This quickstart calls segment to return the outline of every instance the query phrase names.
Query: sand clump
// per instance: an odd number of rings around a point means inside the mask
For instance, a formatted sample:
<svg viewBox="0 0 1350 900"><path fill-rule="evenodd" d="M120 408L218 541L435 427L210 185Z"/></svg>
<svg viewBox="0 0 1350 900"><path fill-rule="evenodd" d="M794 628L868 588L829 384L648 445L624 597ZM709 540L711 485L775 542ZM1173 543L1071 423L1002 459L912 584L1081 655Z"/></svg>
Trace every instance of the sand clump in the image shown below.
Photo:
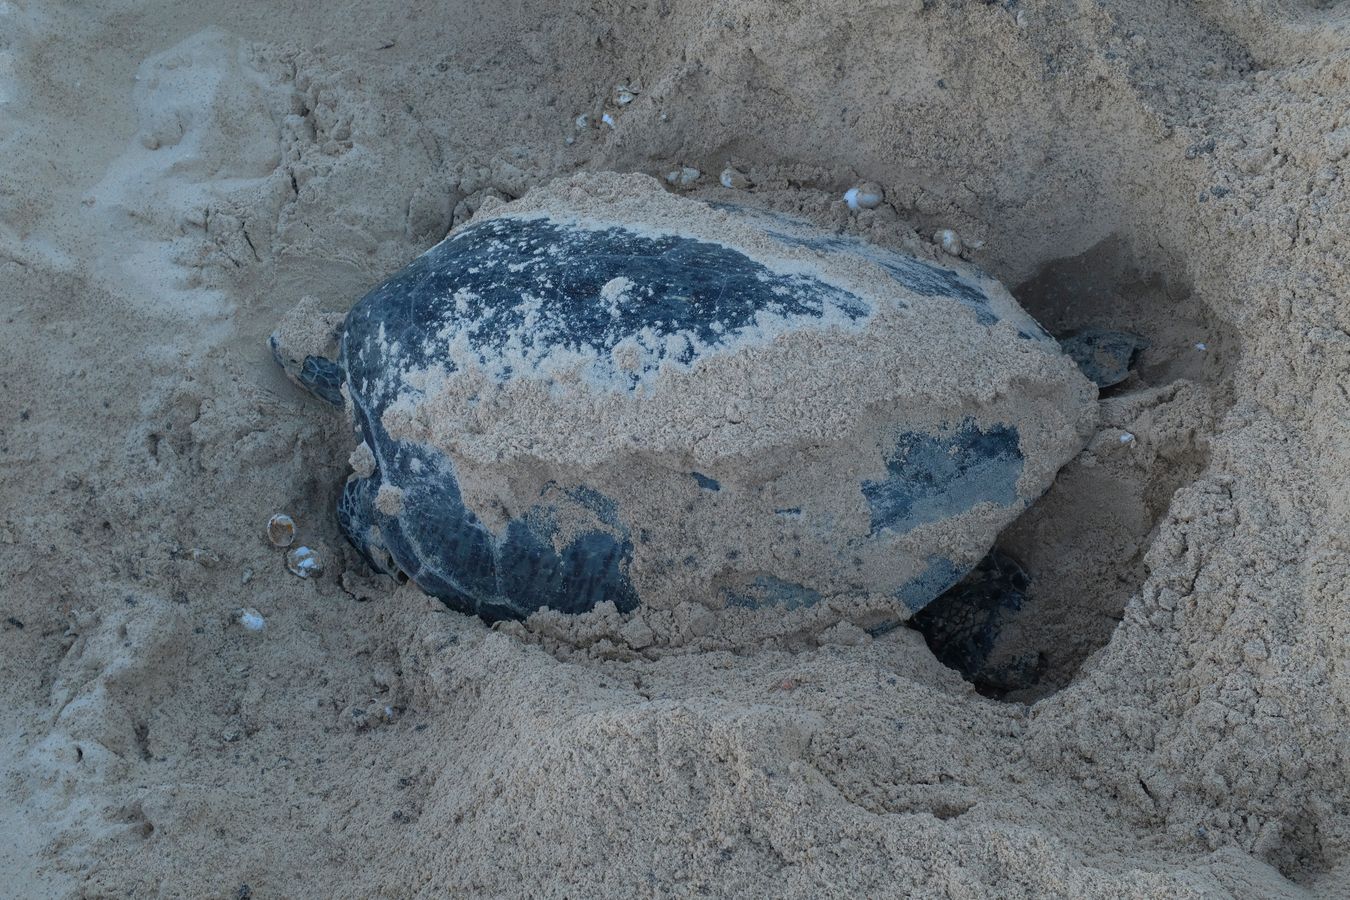
<svg viewBox="0 0 1350 900"><path fill-rule="evenodd" d="M312 5L133 2L112 13L24 2L0 3L0 257L8 354L0 364L0 569L1 866L21 896L961 895L1335 897L1350 883L1350 613L1349 308L1345 302L1347 10L1319 3L951 4L528 4L483 14L459 3L365 4L358 29ZM744 172L754 202L892 247L942 252L920 236L955 228L973 261L1001 280L1048 328L1129 327L1151 340L1134 378L1103 399L1100 433L1008 539L1049 589L1018 629L1054 658L1050 686L1000 702L978 695L905 628L873 637L827 606L808 627L770 635L711 620L693 603L638 620L608 611L493 630L359 567L331 521L351 437L336 415L302 395L269 360L265 336L305 294L338 311L476 211L575 170L721 172ZM279 508L328 564L321 578L296 579L261 530ZM851 212L842 194L863 180L885 187L881 207ZM181 64L153 90L134 80L143 62L175 59ZM677 188L703 197L738 198L707 175ZM177 145L158 110L181 109ZM172 165L192 145L210 165ZM241 608L266 621L261 632L240 625ZM621 107L616 85L642 85Z"/></svg>

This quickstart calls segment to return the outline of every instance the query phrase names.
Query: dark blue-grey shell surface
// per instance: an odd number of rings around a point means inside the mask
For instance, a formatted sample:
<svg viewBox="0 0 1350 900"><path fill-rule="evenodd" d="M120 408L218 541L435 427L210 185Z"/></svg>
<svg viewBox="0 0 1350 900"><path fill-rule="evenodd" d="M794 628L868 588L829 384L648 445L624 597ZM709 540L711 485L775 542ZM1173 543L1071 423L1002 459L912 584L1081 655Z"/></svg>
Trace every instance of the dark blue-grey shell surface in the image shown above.
<svg viewBox="0 0 1350 900"><path fill-rule="evenodd" d="M642 602L629 570L643 530L607 495L587 484L549 484L531 507L494 530L465 504L453 461L435 447L390 436L381 421L388 408L415 390L403 376L411 370L454 367L432 336L453 325L485 365L509 345L527 358L561 348L592 350L608 378L628 379L630 390L661 364L695 365L698 356L754 329L757 316L767 313L807 327L824 319L854 323L872 314L870 302L846 288L809 274L779 272L745 253L719 243L610 225L586 227L541 216L492 218L464 227L360 299L346 318L337 367L318 366L317 383L344 376L354 421L376 461L373 473L347 481L338 509L340 527L373 568L405 576L453 608L491 620L524 617L543 607L576 614L607 600L626 612ZM1017 428L957 417L942 431L898 431L883 470L857 484L870 512L873 534L898 535L988 502L1023 507L1015 489L1024 464ZM746 210L745 216L781 244L862 257L883 267L908 293L944 298L990 326L1003 315L978 283L952 269L818 230L790 218ZM820 593L808 587L761 572L724 595L728 606L791 608L818 602ZM914 612L959 580L973 565L936 553L917 575L894 591L897 604ZM653 339L639 371L615 370L606 352L637 334ZM645 287L644 297L616 308L599 302L603 286L620 276ZM1018 340L1054 343L1024 312L1017 320ZM374 499L383 484L401 491L397 514L386 513ZM690 471L690 483L712 496L721 489L716 477ZM560 521L593 523L560 543ZM526 294L538 298L527 323L520 301ZM773 512L789 519L801 510L786 507ZM514 376L508 366L497 373L504 380Z"/></svg>

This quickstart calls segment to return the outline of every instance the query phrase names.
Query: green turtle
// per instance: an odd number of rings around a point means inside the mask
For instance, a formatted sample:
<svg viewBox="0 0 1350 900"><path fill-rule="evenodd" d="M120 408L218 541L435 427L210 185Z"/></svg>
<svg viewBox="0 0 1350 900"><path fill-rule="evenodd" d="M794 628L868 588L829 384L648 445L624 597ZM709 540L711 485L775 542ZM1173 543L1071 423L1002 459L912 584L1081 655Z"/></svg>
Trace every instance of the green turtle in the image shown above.
<svg viewBox="0 0 1350 900"><path fill-rule="evenodd" d="M720 606L791 610L843 591L883 592L903 610L919 610L977 563L1001 526L1039 494L1086 437L1094 394L1048 336L996 282L974 271L879 247L780 214L677 197L642 177L583 176L476 217L370 291L343 316L325 318L309 300L271 337L274 358L298 384L348 413L361 440L337 509L340 528L373 569L407 578L456 609L491 619L522 618L543 607L574 614L611 602L620 612L696 595ZM1014 386L1036 383L1025 399L1011 396Z"/></svg>

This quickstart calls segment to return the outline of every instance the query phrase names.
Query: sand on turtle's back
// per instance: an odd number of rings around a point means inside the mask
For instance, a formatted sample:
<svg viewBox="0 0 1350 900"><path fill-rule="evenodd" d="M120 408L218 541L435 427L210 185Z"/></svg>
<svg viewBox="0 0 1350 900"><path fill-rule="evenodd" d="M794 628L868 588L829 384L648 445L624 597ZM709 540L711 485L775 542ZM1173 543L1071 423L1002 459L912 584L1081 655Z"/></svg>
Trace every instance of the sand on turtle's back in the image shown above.
<svg viewBox="0 0 1350 900"><path fill-rule="evenodd" d="M922 893L1301 896L1299 884L1334 894L1346 871L1343 621L1345 457L1337 323L1349 268L1334 223L1346 216L1340 12L1314 4L1100 5L1072 17L1036 4L902 4L864 10L743 0L624 7L365 3L347 17L318 2L237 4L132 0L115 6L0 3L0 263L8 353L0 358L0 564L6 580L0 603L0 864L12 894L266 895L582 893ZM273 370L264 343L278 316L306 293L341 311L479 207L576 168L719 172L730 160L765 203L910 250L936 228L956 227L990 270L1016 285L1062 256L1079 260L1086 283L1121 284L1102 249L1111 238L1165 277L1159 287L1100 292L1109 327L1149 326L1154 345L1184 350L1186 382L1106 406L1108 429L1072 475L1098 502L1053 501L1023 540L1091 560L1134 559L1140 581L1117 583L1108 565L1062 583L1071 609L1087 608L1104 646L1072 686L1028 708L978 698L903 628L877 640L820 616L805 637L748 626L713 632L694 604L651 619L551 617L498 634L419 596L357 577L331 519L345 429ZM284 510L331 563L322 579L293 579L262 525ZM853 215L838 199L860 177L884 183L889 205ZM184 141L151 149L140 137L142 112L153 127L180 120ZM685 652L643 657L655 631L685 640ZM133 80L150 58L177 65L155 86ZM605 100L621 82L637 96L623 107ZM265 619L261 631L238 624L244 607Z"/></svg>

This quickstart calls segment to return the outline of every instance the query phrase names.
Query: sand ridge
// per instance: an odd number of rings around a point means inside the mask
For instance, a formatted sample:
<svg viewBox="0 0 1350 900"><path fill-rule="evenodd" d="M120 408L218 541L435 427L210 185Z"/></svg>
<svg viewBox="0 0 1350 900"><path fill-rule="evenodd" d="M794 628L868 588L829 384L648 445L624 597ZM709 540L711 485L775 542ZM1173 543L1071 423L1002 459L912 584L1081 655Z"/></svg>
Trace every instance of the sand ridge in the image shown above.
<svg viewBox="0 0 1350 900"><path fill-rule="evenodd" d="M1350 874L1347 628L1350 485L1344 174L1347 11L1321 3L998 4L689 3L480 6L472 3L232 4L138 0L115 11L13 0L0 5L0 256L8 353L0 363L0 671L1 864L22 896L731 896L1341 896ZM872 597L839 597L778 633L711 617L695 603L635 619L608 612L493 630L358 569L330 519L352 438L337 415L305 398L269 361L265 336L303 295L340 311L474 212L580 169L665 173L688 165L709 174L681 190L733 200L713 179L729 163L749 178L755 203L937 259L929 234L950 226L1051 330L1089 320L1138 329L1161 349L1101 412L1102 429L1015 538L1055 585L1049 641L1074 647L1058 690L1029 705L980 697L903 628L876 637L845 622ZM261 532L276 511L289 511L328 566L319 580L294 579ZM184 140L223 167L173 169L159 109L183 111ZM883 184L888 204L855 214L839 198L861 179ZM202 74L138 87L139 69L184 59ZM264 617L261 632L238 624L243 607ZM266 146L240 142L239 121Z"/></svg>

